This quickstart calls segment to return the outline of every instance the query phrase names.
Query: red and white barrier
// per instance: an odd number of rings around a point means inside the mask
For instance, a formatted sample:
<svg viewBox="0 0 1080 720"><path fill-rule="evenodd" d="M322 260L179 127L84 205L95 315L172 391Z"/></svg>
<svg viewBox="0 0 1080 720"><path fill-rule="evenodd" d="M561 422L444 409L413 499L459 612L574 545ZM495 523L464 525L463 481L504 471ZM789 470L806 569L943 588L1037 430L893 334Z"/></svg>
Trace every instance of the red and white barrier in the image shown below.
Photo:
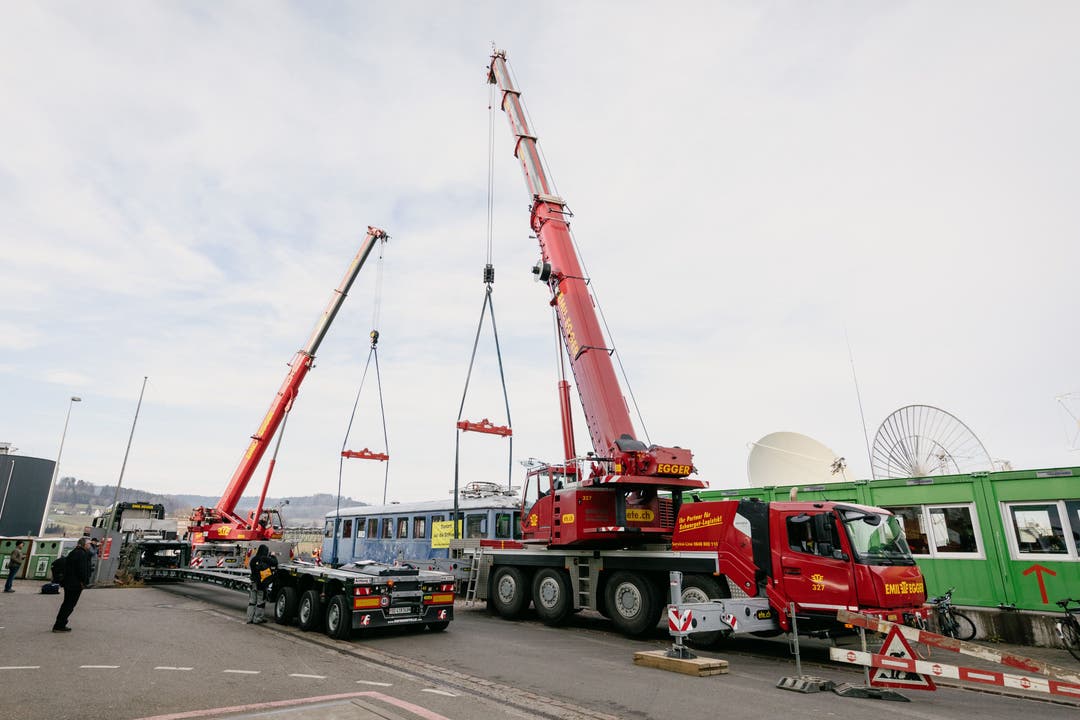
<svg viewBox="0 0 1080 720"><path fill-rule="evenodd" d="M1080 700L1080 684L1067 683L1048 678L1019 675L988 670L947 665L935 662L865 652L834 647L830 649L830 658L835 661L868 666L898 673L911 673L931 678L942 678L1007 688L1046 693Z"/></svg>

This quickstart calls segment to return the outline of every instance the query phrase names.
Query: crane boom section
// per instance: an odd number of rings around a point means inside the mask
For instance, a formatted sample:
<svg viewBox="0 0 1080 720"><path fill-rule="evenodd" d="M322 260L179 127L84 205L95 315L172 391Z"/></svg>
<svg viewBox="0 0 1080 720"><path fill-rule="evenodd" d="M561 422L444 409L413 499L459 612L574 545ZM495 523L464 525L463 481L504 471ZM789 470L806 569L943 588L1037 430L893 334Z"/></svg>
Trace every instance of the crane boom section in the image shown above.
<svg viewBox="0 0 1080 720"><path fill-rule="evenodd" d="M621 475L619 482L650 484L649 477L684 478L693 472L692 453L688 449L647 446L637 438L611 357L613 351L607 346L589 289L569 231L568 214L563 200L555 195L540 158L536 136L530 129L520 98L520 92L514 85L507 66L505 51L496 51L491 58L487 81L498 86L502 94L501 107L505 112L516 140L514 152L521 166L532 201L531 226L541 245L541 262L535 271L551 290L551 304L556 308L561 337L569 359L595 452L600 456L615 461L614 471ZM699 480L689 485L703 486Z"/></svg>
<svg viewBox="0 0 1080 720"><path fill-rule="evenodd" d="M385 232L377 228L369 227L363 243L348 268L340 284L333 292L329 302L306 345L295 356L289 365L289 370L272 403L242 457L226 489L214 510L236 522L243 522L235 513L238 504L262 457L295 399L301 385L312 365L315 353L325 336L358 274L377 242L387 238Z"/></svg>
<svg viewBox="0 0 1080 720"><path fill-rule="evenodd" d="M624 437L636 439L636 435L593 304L570 234L564 202L554 195L540 159L536 138L529 128L520 99L520 93L514 86L506 64L505 52L497 52L492 58L488 81L497 85L502 93L502 105L516 139L515 155L519 160L532 201L531 225L540 243L543 263L550 264L550 275L540 278L547 282L552 293L551 303L556 308L561 336L568 355L594 449L603 456L612 456L616 451L616 440Z"/></svg>

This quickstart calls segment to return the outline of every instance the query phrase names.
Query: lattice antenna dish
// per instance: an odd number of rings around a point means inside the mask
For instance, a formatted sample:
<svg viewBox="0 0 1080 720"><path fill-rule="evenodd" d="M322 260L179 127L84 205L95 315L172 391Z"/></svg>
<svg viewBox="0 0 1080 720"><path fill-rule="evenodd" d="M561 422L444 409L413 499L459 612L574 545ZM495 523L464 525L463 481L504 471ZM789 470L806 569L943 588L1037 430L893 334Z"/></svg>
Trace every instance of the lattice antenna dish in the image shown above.
<svg viewBox="0 0 1080 720"><path fill-rule="evenodd" d="M1080 451L1080 392L1072 392L1055 397L1063 412L1063 420L1065 422L1066 444L1068 451Z"/></svg>
<svg viewBox="0 0 1080 720"><path fill-rule="evenodd" d="M754 487L818 484L841 482L846 480L844 473L846 461L820 442L803 434L791 432L774 432L753 443L747 461L747 471L749 484Z"/></svg>
<svg viewBox="0 0 1080 720"><path fill-rule="evenodd" d="M926 405L910 405L898 409L886 418L875 435L871 453L873 475L874 479L917 477L960 474L995 470L989 454L977 436L958 418L939 408Z"/></svg>

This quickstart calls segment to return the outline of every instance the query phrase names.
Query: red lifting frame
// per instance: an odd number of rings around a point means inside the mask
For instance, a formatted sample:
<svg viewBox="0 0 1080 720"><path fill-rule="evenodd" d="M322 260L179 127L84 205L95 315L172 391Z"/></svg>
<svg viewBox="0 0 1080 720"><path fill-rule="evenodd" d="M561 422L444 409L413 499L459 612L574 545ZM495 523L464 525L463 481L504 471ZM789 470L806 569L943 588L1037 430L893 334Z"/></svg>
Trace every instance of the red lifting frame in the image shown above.
<svg viewBox="0 0 1080 720"><path fill-rule="evenodd" d="M507 426L499 426L493 425L486 417L478 423L471 422L466 420L458 421L456 424L457 428L463 431L471 431L497 435L505 437L512 435L512 429Z"/></svg>
<svg viewBox="0 0 1080 720"><path fill-rule="evenodd" d="M366 448L362 449L364 450L358 451L345 450L341 452L341 456L345 458L363 459L368 460L388 461L390 455L383 453L375 453Z"/></svg>

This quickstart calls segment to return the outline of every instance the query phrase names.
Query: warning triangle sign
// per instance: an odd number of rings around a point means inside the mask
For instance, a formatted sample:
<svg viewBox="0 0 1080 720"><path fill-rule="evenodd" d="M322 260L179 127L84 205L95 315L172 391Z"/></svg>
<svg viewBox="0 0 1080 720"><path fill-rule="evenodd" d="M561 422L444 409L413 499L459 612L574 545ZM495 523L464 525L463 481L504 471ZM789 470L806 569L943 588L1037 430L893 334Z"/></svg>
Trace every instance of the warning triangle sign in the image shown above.
<svg viewBox="0 0 1080 720"><path fill-rule="evenodd" d="M896 667L872 667L870 675L870 685L878 687L935 690L936 686L931 678L914 672L916 657L906 639L900 632L898 626L893 626L887 636L879 652L882 660L897 659Z"/></svg>

